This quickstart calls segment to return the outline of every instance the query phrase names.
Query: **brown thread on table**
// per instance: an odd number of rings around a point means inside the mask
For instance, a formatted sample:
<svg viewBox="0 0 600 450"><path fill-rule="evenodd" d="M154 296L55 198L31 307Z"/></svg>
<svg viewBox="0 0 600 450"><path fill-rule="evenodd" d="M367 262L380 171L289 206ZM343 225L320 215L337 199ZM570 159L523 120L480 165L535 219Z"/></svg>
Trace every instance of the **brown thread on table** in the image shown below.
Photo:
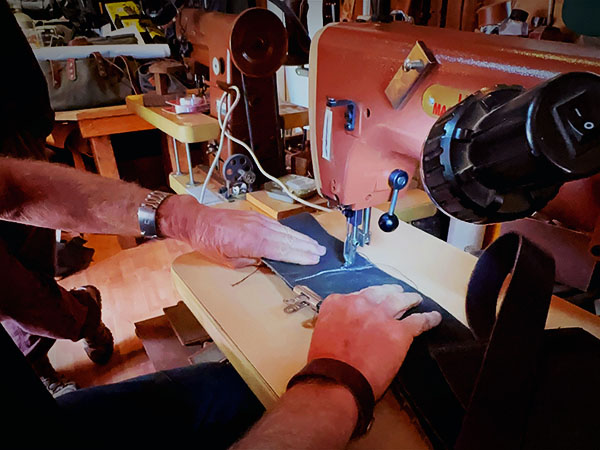
<svg viewBox="0 0 600 450"><path fill-rule="evenodd" d="M231 286L234 287L240 284L245 281L251 276L255 274L260 269L260 265L258 265L253 272L252 272L244 277L240 280L232 284Z"/></svg>

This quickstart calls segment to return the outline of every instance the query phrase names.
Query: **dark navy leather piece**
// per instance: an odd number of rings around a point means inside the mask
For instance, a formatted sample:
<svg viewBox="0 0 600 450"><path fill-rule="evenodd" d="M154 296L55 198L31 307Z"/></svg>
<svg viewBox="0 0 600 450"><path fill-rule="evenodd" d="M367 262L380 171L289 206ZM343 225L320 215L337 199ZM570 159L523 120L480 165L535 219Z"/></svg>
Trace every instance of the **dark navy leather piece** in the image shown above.
<svg viewBox="0 0 600 450"><path fill-rule="evenodd" d="M387 284L400 284L408 293L416 291L406 283L383 272L363 257L357 254L354 265L350 268L343 268L343 242L329 235L309 213L303 213L280 220L285 225L311 237L327 248L327 252L317 265L306 266L269 260L263 261L292 288L297 285L305 285L324 298L333 293L345 294L361 290L366 287Z"/></svg>

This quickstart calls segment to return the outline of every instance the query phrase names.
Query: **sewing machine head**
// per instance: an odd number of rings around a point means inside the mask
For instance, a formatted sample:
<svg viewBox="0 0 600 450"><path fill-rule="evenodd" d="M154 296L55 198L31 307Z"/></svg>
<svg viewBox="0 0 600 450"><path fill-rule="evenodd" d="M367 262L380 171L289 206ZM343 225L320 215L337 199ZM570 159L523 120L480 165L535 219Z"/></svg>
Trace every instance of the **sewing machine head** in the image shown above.
<svg viewBox="0 0 600 450"><path fill-rule="evenodd" d="M527 216L538 210L554 197L563 183L600 172L600 111L596 106L600 100L600 73L600 59L595 51L569 44L496 36L417 26L404 23L344 23L325 27L313 39L310 56L310 116L313 165L320 193L343 211L349 224L344 254L347 265L352 263L357 247L369 243L370 208L391 199L390 210L379 219L381 230L392 231L399 224L394 212L396 201L419 169L424 188L438 207L448 214L462 220L481 224L505 221Z"/></svg>

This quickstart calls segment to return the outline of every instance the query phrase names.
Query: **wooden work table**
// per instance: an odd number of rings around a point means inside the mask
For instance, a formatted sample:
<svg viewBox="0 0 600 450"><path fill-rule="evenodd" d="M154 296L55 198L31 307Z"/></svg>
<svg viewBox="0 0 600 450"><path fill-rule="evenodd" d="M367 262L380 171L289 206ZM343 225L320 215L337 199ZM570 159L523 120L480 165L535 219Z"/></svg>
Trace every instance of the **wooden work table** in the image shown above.
<svg viewBox="0 0 600 450"><path fill-rule="evenodd" d="M119 179L119 174L114 152L109 136L116 134L149 130L154 128L154 126L132 112L124 105L111 106L69 111L60 111L55 113L55 126L52 133L48 139L48 143L63 148L68 135L77 127L83 139L89 139L90 148L98 173L102 176ZM75 167L81 170L85 170L85 165L81 156L77 149L71 149Z"/></svg>
<svg viewBox="0 0 600 450"><path fill-rule="evenodd" d="M235 270L221 267L209 262L195 252L177 257L172 266L172 274L176 288L189 308L199 320L263 404L269 409L283 393L290 377L304 366L312 331L301 326L302 322L312 317L311 311L301 310L292 314L283 313L283 299L292 297L292 292L283 281L264 267ZM360 252L388 273L411 284L424 294L434 299L462 322L466 324L464 302L468 279L477 259L405 223L401 222L395 233L386 234L373 226L371 245ZM374 427L365 437L350 444L349 448L390 449L422 449L430 447L407 407L401 406L389 392L376 406ZM552 303L546 327L581 326L600 339L600 319L556 297ZM343 240L345 233L345 221L341 214L335 212L316 215L317 219L331 235Z"/></svg>
<svg viewBox="0 0 600 450"><path fill-rule="evenodd" d="M187 166L188 175L192 170L190 144L220 139L220 129L217 119L203 113L185 114L175 114L167 112L163 107L144 106L144 95L133 95L126 98L127 109L160 130L171 138L168 142L170 164L173 171L178 176L183 166ZM286 102L281 102L280 107L280 113L283 120L284 129L302 127L308 124L308 108ZM190 178L190 183L194 180Z"/></svg>

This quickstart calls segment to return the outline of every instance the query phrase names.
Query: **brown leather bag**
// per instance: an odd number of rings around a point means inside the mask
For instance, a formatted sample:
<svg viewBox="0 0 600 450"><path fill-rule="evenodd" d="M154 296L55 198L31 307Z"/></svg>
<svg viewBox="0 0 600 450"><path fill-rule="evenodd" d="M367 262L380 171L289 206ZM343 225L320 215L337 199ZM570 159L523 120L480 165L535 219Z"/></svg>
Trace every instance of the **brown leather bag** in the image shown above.
<svg viewBox="0 0 600 450"><path fill-rule="evenodd" d="M131 58L120 56L113 58L105 58L99 53L92 53L88 58L72 59L57 61L48 60L39 62L46 79L52 108L56 111L72 110L114 105L124 103L126 96L139 93L136 81L134 77L138 64Z"/></svg>

